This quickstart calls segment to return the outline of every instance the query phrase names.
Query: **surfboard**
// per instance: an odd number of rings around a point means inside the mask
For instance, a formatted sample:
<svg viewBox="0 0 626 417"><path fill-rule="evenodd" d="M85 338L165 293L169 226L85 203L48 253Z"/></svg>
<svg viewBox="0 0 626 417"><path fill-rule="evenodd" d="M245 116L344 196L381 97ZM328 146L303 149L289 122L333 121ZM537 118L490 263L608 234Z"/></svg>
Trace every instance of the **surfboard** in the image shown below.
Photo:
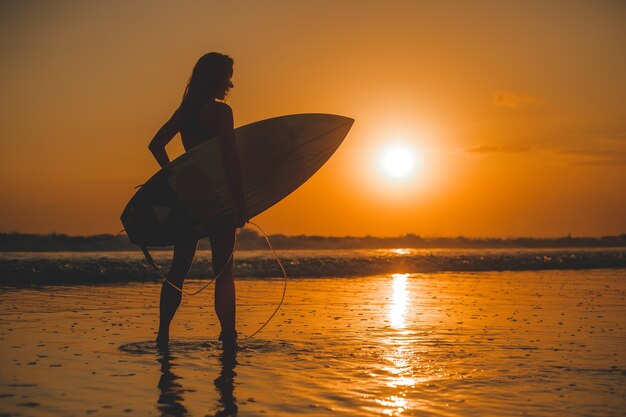
<svg viewBox="0 0 626 417"><path fill-rule="evenodd" d="M142 185L128 203L120 218L131 242L141 246L169 246L181 238L190 237L198 239L207 237L212 229L219 225L235 226L237 210L224 169L219 139L215 137L193 148L176 159L169 165L158 172ZM245 201L250 217L256 216L269 208L297 189L322 167L338 148L350 130L355 119L336 115L311 113L281 116L249 124L235 129L235 138L240 164Z"/></svg>

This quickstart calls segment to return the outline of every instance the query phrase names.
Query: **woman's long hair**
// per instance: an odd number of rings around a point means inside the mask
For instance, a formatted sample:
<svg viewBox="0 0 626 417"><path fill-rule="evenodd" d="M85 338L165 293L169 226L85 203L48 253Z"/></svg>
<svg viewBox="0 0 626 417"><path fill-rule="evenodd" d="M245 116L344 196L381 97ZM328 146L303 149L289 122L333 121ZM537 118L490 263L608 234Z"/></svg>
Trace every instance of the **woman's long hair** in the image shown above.
<svg viewBox="0 0 626 417"><path fill-rule="evenodd" d="M182 98L181 107L188 115L207 101L217 99L224 99L230 89L234 60L229 56L215 52L204 54L197 62L193 70Z"/></svg>

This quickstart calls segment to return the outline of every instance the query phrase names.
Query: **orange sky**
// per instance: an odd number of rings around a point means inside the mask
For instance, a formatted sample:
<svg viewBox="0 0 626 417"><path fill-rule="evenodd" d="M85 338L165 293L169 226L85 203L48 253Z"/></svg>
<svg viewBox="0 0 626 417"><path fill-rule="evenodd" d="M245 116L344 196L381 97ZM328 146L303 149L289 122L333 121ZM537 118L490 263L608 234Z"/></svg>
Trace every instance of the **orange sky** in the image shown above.
<svg viewBox="0 0 626 417"><path fill-rule="evenodd" d="M566 1L542 2L336 1L164 2L3 2L0 6L1 35L0 98L0 231L83 234L115 233L122 228L118 216L138 185L158 168L147 149L148 142L177 105L196 59L208 50L227 53L235 59L234 89L229 99L238 125L274 116L307 112L337 113L357 119L346 141L323 169L292 195L256 219L270 233L385 236L412 233L424 235L517 236L597 235L626 233L626 6L620 1ZM391 144L400 142L411 149L417 164L407 179L394 180L379 169L381 155ZM178 142L168 149L174 155L182 150Z"/></svg>

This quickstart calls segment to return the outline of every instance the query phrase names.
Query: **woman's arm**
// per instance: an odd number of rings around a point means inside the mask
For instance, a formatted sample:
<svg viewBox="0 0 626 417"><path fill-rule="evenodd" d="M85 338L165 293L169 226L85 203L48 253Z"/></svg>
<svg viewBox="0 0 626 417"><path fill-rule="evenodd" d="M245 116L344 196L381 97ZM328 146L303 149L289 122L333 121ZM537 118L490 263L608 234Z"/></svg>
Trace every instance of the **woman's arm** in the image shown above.
<svg viewBox="0 0 626 417"><path fill-rule="evenodd" d="M226 174L231 187L231 191L239 212L239 227L242 227L249 219L243 189L240 165L234 133L234 120L232 110L227 104L221 103L217 103L217 120L218 132Z"/></svg>
<svg viewBox="0 0 626 417"><path fill-rule="evenodd" d="M182 115L179 107L170 118L159 130L151 141L148 147L161 167L162 168L168 165L170 161L165 149L165 147L180 130L181 124L181 119Z"/></svg>

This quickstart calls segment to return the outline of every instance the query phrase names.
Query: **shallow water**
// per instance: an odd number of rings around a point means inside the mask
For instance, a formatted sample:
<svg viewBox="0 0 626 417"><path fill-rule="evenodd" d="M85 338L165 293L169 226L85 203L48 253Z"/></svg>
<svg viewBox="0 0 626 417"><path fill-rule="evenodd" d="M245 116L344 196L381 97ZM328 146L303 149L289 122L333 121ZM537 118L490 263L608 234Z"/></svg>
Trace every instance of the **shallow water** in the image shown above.
<svg viewBox="0 0 626 417"><path fill-rule="evenodd" d="M215 338L218 332L210 292L184 300L172 330L173 342L169 353L159 353L153 343L156 322L159 285L153 283L87 286L56 286L31 289L6 288L0 291L3 314L0 318L0 415L42 416L101 415L187 416L226 415L255 416L309 415L494 416L508 415L575 416L624 415L626 400L626 270L497 272L418 274L393 274L356 278L291 279L284 307L267 328L255 338L242 342L242 349L233 356L220 355ZM247 280L238 281L239 331L244 336L253 332L273 310L281 295L281 279ZM203 281L192 281L188 287L200 286Z"/></svg>

